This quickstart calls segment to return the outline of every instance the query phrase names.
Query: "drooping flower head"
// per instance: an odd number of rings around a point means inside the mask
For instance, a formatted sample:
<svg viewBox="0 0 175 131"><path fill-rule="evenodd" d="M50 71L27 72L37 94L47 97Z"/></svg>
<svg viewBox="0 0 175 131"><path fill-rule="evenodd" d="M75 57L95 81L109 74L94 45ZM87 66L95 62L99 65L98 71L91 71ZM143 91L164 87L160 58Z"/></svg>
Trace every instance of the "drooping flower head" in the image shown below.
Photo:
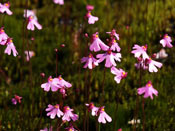
<svg viewBox="0 0 175 131"><path fill-rule="evenodd" d="M71 112L73 112L73 108L72 110L69 106L65 106L64 108L64 112L63 110L64 114L62 118L63 121L70 121L72 119L74 121L78 120L78 115Z"/></svg>
<svg viewBox="0 0 175 131"><path fill-rule="evenodd" d="M4 53L10 55L12 50L13 53L13 57L14 55L16 57L18 54L18 52L17 52L12 40L12 38L8 38L5 44L7 45L6 49L5 49Z"/></svg>
<svg viewBox="0 0 175 131"><path fill-rule="evenodd" d="M120 61L121 55L120 53L114 53L110 50L109 50L103 54L99 54L95 57L99 58L98 62L99 60L99 63L105 60L106 58L105 67L109 68L113 66L116 66L115 60L120 62L121 60Z"/></svg>
<svg viewBox="0 0 175 131"><path fill-rule="evenodd" d="M92 5L86 5L86 10L88 11L92 11L94 8L94 6Z"/></svg>
<svg viewBox="0 0 175 131"><path fill-rule="evenodd" d="M157 96L158 96L158 91L153 88L151 81L147 81L149 82L145 85L147 86L142 87L137 89L139 95L140 95L144 94L144 98L146 98L151 97L149 98L153 99L153 94Z"/></svg>
<svg viewBox="0 0 175 131"><path fill-rule="evenodd" d="M105 106L101 107L100 107L98 111L99 115L98 120L99 123L101 123L105 124L107 122L111 122L112 120L112 118L105 112L104 107Z"/></svg>
<svg viewBox="0 0 175 131"><path fill-rule="evenodd" d="M91 110L92 112L91 111L92 116L97 116L98 110L99 108L95 106L93 102L89 103L91 104L85 104L88 108L89 113Z"/></svg>
<svg viewBox="0 0 175 131"><path fill-rule="evenodd" d="M42 27L38 22L35 18L34 20L34 15L33 17L32 15L28 17L28 23L27 28L28 30L32 30L32 32L35 28L35 25L40 31L42 28Z"/></svg>
<svg viewBox="0 0 175 131"><path fill-rule="evenodd" d="M17 103L21 103L21 99L23 98L17 95L16 94L14 98L12 98L12 102L15 106Z"/></svg>
<svg viewBox="0 0 175 131"><path fill-rule="evenodd" d="M5 45L6 42L8 38L8 35L5 33L4 28L5 27L1 27L0 30L0 45Z"/></svg>
<svg viewBox="0 0 175 131"><path fill-rule="evenodd" d="M64 0L53 0L53 1L55 4L64 5Z"/></svg>
<svg viewBox="0 0 175 131"><path fill-rule="evenodd" d="M48 108L46 108L47 113L48 111L47 116L50 116L51 119L54 119L57 114L58 119L59 118L64 115L63 114L63 113L60 109L60 108L59 104L57 104L54 106L50 104L49 103Z"/></svg>
<svg viewBox="0 0 175 131"><path fill-rule="evenodd" d="M104 51L106 51L110 48L102 42L99 37L98 32L97 32L93 34L92 37L92 42L90 46L90 50L96 52L101 50L102 49Z"/></svg>
<svg viewBox="0 0 175 131"><path fill-rule="evenodd" d="M87 12L85 17L88 19L88 23L90 24L94 24L97 20L98 22L98 17L92 15L91 12L92 11L89 11Z"/></svg>
<svg viewBox="0 0 175 131"><path fill-rule="evenodd" d="M26 61L29 61L31 57L32 58L34 55L35 57L35 52L33 51L28 51L30 52L26 51L24 52L26 56Z"/></svg>
<svg viewBox="0 0 175 131"><path fill-rule="evenodd" d="M115 29L114 29L110 32L106 32L106 33L111 35L112 38L116 37L117 40L119 40L119 34L117 34Z"/></svg>
<svg viewBox="0 0 175 131"><path fill-rule="evenodd" d="M88 57L84 57L81 59L81 63L84 63L86 64L82 67L84 68L88 68L87 67L90 69L95 68L93 67L98 66L98 61L94 58L92 54L90 53ZM86 62L87 63L85 63L85 62Z"/></svg>
<svg viewBox="0 0 175 131"><path fill-rule="evenodd" d="M147 50L147 45L143 46L138 46L140 45L135 44L133 48L133 51L130 53L133 53L135 56L137 58L141 56L142 56L145 61L146 58L150 58L149 57L146 52Z"/></svg>
<svg viewBox="0 0 175 131"><path fill-rule="evenodd" d="M173 48L172 47L174 46L171 44L172 40L170 36L167 35L169 34L165 34L163 39L161 40L160 41L160 45L161 43L163 47Z"/></svg>
<svg viewBox="0 0 175 131"><path fill-rule="evenodd" d="M118 83L120 83L121 80L125 78L126 78L127 74L128 73L121 69L118 69L113 66L111 69L111 73L115 74L116 76L115 75L114 80Z"/></svg>
<svg viewBox="0 0 175 131"><path fill-rule="evenodd" d="M159 70L155 67L161 68L162 67L162 63L155 61L150 58L148 58L148 60L147 58L145 62L146 64L147 66L148 64L149 72L156 72Z"/></svg>
<svg viewBox="0 0 175 131"><path fill-rule="evenodd" d="M10 2L9 2L2 4L0 2L0 13L5 13L5 11L8 15L12 15L13 14L11 10L10 12L9 6L10 8Z"/></svg>
<svg viewBox="0 0 175 131"><path fill-rule="evenodd" d="M58 90L60 86L58 85L58 81L52 78L52 77L51 75L48 79L48 82L47 83L43 83L41 86L41 88L44 88L44 91L48 92L50 89L50 87L53 92L54 92Z"/></svg>

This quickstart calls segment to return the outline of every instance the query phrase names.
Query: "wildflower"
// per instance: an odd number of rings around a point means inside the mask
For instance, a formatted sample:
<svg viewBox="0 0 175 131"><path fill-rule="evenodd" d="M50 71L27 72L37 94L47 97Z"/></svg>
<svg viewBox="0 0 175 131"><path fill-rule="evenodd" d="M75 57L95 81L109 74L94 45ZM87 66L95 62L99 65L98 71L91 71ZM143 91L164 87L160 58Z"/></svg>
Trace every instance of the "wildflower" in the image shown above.
<svg viewBox="0 0 175 131"><path fill-rule="evenodd" d="M30 59L31 58L34 56L35 56L35 52L33 51L25 51L26 59L28 62Z"/></svg>
<svg viewBox="0 0 175 131"><path fill-rule="evenodd" d="M64 0L53 0L53 1L55 4L64 5Z"/></svg>
<svg viewBox="0 0 175 131"><path fill-rule="evenodd" d="M125 70L119 69L118 69L113 66L111 69L111 73L115 74L116 75L114 79L117 83L120 83L121 79L123 79L127 76L127 72L123 71Z"/></svg>
<svg viewBox="0 0 175 131"><path fill-rule="evenodd" d="M114 60L119 61L120 63L121 59L120 61L121 55L120 53L114 53L110 50L109 49L106 53L102 54L98 54L96 57L100 59L98 61L99 63L105 60L103 59L106 59L105 67L110 68L112 66L116 66L116 64Z"/></svg>
<svg viewBox="0 0 175 131"><path fill-rule="evenodd" d="M99 108L94 106L94 103L92 102L89 104L84 104L88 107L88 111L93 111L91 112L92 116L97 116L97 113Z"/></svg>
<svg viewBox="0 0 175 131"><path fill-rule="evenodd" d="M140 57L137 58L138 63L135 64L135 66L137 69L141 69L141 68L145 70L149 68L147 67L149 66L145 65L145 61Z"/></svg>
<svg viewBox="0 0 175 131"><path fill-rule="evenodd" d="M109 49L109 47L103 43L100 39L98 35L98 32L97 32L93 34L92 37L92 42L90 46L90 50L92 51L96 51L95 52L102 50L101 49L104 51L105 51Z"/></svg>
<svg viewBox="0 0 175 131"><path fill-rule="evenodd" d="M28 17L33 16L33 19L37 20L37 17L35 12L37 11L34 10L24 10L24 18L30 18ZM26 11L27 11L27 12L26 13ZM26 17L26 15L27 15L27 16Z"/></svg>
<svg viewBox="0 0 175 131"><path fill-rule="evenodd" d="M111 35L111 37L114 37L115 36L118 41L119 39L119 34L117 34L115 29L114 29L110 32L106 32L106 33Z"/></svg>
<svg viewBox="0 0 175 131"><path fill-rule="evenodd" d="M41 88L44 88L44 91L48 92L50 89L50 87L53 92L54 92L58 90L59 86L58 85L58 81L54 79L50 76L48 79L48 82L41 85Z"/></svg>
<svg viewBox="0 0 175 131"><path fill-rule="evenodd" d="M69 127L65 128L67 131L78 131L72 126L74 125L70 124Z"/></svg>
<svg viewBox="0 0 175 131"><path fill-rule="evenodd" d="M48 111L47 116L50 116L51 119L54 119L56 115L58 116L56 117L60 118L62 115L63 117L63 112L60 110L59 105L60 104L57 104L54 106L50 104L49 103L48 108L46 108L47 113Z"/></svg>
<svg viewBox="0 0 175 131"><path fill-rule="evenodd" d="M147 61L145 62L147 66L148 64L148 67L149 69L148 68L149 72L156 72L159 70L155 67L161 68L162 67L162 63L155 61L150 58L149 58L145 60Z"/></svg>
<svg viewBox="0 0 175 131"><path fill-rule="evenodd" d="M6 49L5 49L4 53L10 55L12 50L13 53L13 57L14 55L16 57L18 54L18 52L17 52L12 40L12 38L8 38L5 44L7 45Z"/></svg>
<svg viewBox="0 0 175 131"><path fill-rule="evenodd" d="M7 38L8 40L8 35L5 33L4 28L5 27L1 27L0 30L0 45L5 45Z"/></svg>
<svg viewBox="0 0 175 131"><path fill-rule="evenodd" d="M50 128L46 128L39 130L42 131L52 131L53 129L52 125Z"/></svg>
<svg viewBox="0 0 175 131"><path fill-rule="evenodd" d="M163 39L161 40L160 41L160 45L161 43L163 47L173 48L172 47L174 46L171 44L172 40L170 36L167 35L169 34L165 34Z"/></svg>
<svg viewBox="0 0 175 131"><path fill-rule="evenodd" d="M58 78L54 78L55 81L57 81L57 85L59 86L59 88L65 87L68 88L72 87L72 84L64 80L61 76L60 74Z"/></svg>
<svg viewBox="0 0 175 131"><path fill-rule="evenodd" d="M73 109L69 109L71 108L69 106L65 106L64 109L64 114L62 118L63 121L70 121L72 119L74 121L78 120L78 115L76 114L71 113L73 112Z"/></svg>
<svg viewBox="0 0 175 131"><path fill-rule="evenodd" d="M4 13L5 11L8 15L12 15L13 14L12 11L9 10L10 4L10 2L9 2L2 4L0 2L0 13Z"/></svg>
<svg viewBox="0 0 175 131"><path fill-rule="evenodd" d="M158 91L153 88L151 81L147 81L149 82L145 85L147 86L142 87L137 89L138 94L141 95L144 93L144 98L146 98L151 97L149 98L153 99L153 94L157 96L158 96Z"/></svg>
<svg viewBox="0 0 175 131"><path fill-rule="evenodd" d="M86 10L88 11L92 11L94 8L94 6L90 5L86 5Z"/></svg>
<svg viewBox="0 0 175 131"><path fill-rule="evenodd" d="M113 38L110 43L111 47L109 48L113 51L115 51L120 52L121 49L115 39L116 38Z"/></svg>
<svg viewBox="0 0 175 131"><path fill-rule="evenodd" d="M88 54L90 55L88 57L84 57L81 59L81 63L87 62L86 63L83 67L83 68L87 68L87 66L90 70L91 69L96 66L98 66L98 61L94 58L92 54Z"/></svg>
<svg viewBox="0 0 175 131"><path fill-rule="evenodd" d="M94 24L97 20L98 22L98 17L91 15L91 12L89 10L86 15L86 18L88 18L88 23L90 24Z"/></svg>
<svg viewBox="0 0 175 131"><path fill-rule="evenodd" d="M15 105L18 103L16 102L21 103L21 99L23 98L17 95L16 94L14 98L12 98L12 103Z"/></svg>
<svg viewBox="0 0 175 131"><path fill-rule="evenodd" d="M33 17L32 15L28 17L28 23L27 28L28 30L32 30L32 31L36 28L33 26L36 26L40 31L42 28L42 27L38 22L35 18L34 20L34 15Z"/></svg>
<svg viewBox="0 0 175 131"><path fill-rule="evenodd" d="M168 55L165 51L165 49L161 49L157 54L156 52L156 59L163 59L168 57Z"/></svg>
<svg viewBox="0 0 175 131"><path fill-rule="evenodd" d="M101 107L100 106L98 113L99 113L98 122L101 123L105 124L107 122L105 121L110 122L112 121L112 118L105 112L104 107L105 106Z"/></svg>
<svg viewBox="0 0 175 131"><path fill-rule="evenodd" d="M133 50L134 51L130 52L134 54L136 58L140 57L142 54L142 56L145 61L146 58L150 58L149 57L146 52L147 50L147 45L143 46L138 46L140 45L135 44L133 48Z"/></svg>

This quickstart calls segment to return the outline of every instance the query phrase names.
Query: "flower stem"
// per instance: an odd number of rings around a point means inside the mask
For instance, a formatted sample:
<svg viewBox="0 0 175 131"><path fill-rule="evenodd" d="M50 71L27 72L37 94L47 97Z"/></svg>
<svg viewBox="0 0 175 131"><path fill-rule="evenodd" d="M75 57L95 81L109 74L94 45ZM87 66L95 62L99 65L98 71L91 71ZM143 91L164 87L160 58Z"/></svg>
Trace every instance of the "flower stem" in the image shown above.
<svg viewBox="0 0 175 131"><path fill-rule="evenodd" d="M143 131L145 131L145 116L144 103L144 98L142 98L142 106L143 118Z"/></svg>

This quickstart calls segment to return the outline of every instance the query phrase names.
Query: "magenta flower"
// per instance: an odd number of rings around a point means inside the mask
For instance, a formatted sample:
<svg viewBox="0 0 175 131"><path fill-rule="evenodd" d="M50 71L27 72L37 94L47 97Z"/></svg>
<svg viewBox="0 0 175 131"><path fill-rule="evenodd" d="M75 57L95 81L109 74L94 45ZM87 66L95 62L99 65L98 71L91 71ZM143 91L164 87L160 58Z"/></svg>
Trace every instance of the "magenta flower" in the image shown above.
<svg viewBox="0 0 175 131"><path fill-rule="evenodd" d="M28 51L30 52L26 51L25 50L26 60L27 61L29 61L31 57L32 58L34 55L35 57L35 52L33 51Z"/></svg>
<svg viewBox="0 0 175 131"><path fill-rule="evenodd" d="M13 53L13 57L14 55L16 57L18 54L18 52L17 52L12 40L12 38L8 38L6 42L7 47L6 48L4 52L6 54L10 55L12 50Z"/></svg>
<svg viewBox="0 0 175 131"><path fill-rule="evenodd" d="M42 131L53 131L53 127L51 126L50 128L46 128L39 130Z"/></svg>
<svg viewBox="0 0 175 131"><path fill-rule="evenodd" d="M90 24L94 24L97 20L98 22L98 17L91 15L91 12L89 10L86 15L86 18L88 18L88 23Z"/></svg>
<svg viewBox="0 0 175 131"><path fill-rule="evenodd" d="M44 88L44 91L48 92L50 89L50 87L53 92L57 91L60 87L58 84L58 82L55 78L54 80L51 76L48 78L48 82L41 85L41 88Z"/></svg>
<svg viewBox="0 0 175 131"><path fill-rule="evenodd" d="M42 28L42 27L38 22L35 18L34 20L34 15L33 17L32 15L28 17L28 23L27 28L28 30L32 30L32 31L36 28L33 26L36 26L40 31Z"/></svg>
<svg viewBox="0 0 175 131"><path fill-rule="evenodd" d="M165 34L163 39L161 40L160 41L160 45L161 43L163 47L173 48L172 47L174 46L171 44L172 40L170 36L167 35L169 34Z"/></svg>
<svg viewBox="0 0 175 131"><path fill-rule="evenodd" d="M53 0L53 1L55 4L64 5L64 0Z"/></svg>
<svg viewBox="0 0 175 131"><path fill-rule="evenodd" d="M72 126L74 125L70 124L69 127L65 128L67 131L78 131Z"/></svg>
<svg viewBox="0 0 175 131"><path fill-rule="evenodd" d="M59 118L64 115L63 114L63 113L60 109L59 104L57 104L54 106L50 104L49 103L48 108L46 108L47 113L48 111L47 116L50 116L51 119L54 119L57 114L58 119Z"/></svg>
<svg viewBox="0 0 175 131"><path fill-rule="evenodd" d="M73 109L69 109L71 108L69 106L65 106L64 109L64 114L62 118L63 121L70 121L72 119L74 121L78 120L78 115L76 114L71 113L73 112Z"/></svg>
<svg viewBox="0 0 175 131"><path fill-rule="evenodd" d="M94 103L92 102L89 104L85 104L88 108L89 113L91 110L92 112L91 111L92 116L97 116L98 110L99 108L94 106Z"/></svg>
<svg viewBox="0 0 175 131"><path fill-rule="evenodd" d="M57 86L58 84L59 88L65 87L68 88L72 87L72 84L64 80L61 76L61 74L58 78L54 78L55 81L57 81Z"/></svg>
<svg viewBox="0 0 175 131"><path fill-rule="evenodd" d="M112 121L112 118L105 112L104 107L105 106L101 107L100 106L98 113L99 113L98 122L101 123L105 124L107 122L105 121L110 122Z"/></svg>
<svg viewBox="0 0 175 131"><path fill-rule="evenodd" d="M134 51L130 52L134 54L136 58L140 57L142 54L142 56L145 61L146 58L150 58L149 57L146 52L147 50L147 45L143 46L138 46L140 45L135 44L133 48L133 50Z"/></svg>
<svg viewBox="0 0 175 131"><path fill-rule="evenodd" d="M117 83L121 83L120 82L122 79L126 78L127 74L128 73L121 69L118 69L113 66L111 69L111 73L116 75L114 78L114 79Z"/></svg>
<svg viewBox="0 0 175 131"><path fill-rule="evenodd" d="M115 39L116 38L112 39L110 43L111 47L109 48L113 51L121 52L120 51L121 49Z"/></svg>
<svg viewBox="0 0 175 131"><path fill-rule="evenodd" d="M33 19L37 20L37 17L35 12L37 11L34 10L24 10L24 18L30 18L28 17L33 16ZM26 13L26 11L27 11L27 12ZM26 17L26 15L27 15L27 16Z"/></svg>
<svg viewBox="0 0 175 131"><path fill-rule="evenodd" d="M122 128L121 128L119 129L118 130L118 131L122 131Z"/></svg>
<svg viewBox="0 0 175 131"><path fill-rule="evenodd" d="M103 43L100 39L98 35L98 32L97 32L93 34L92 37L92 42L90 46L90 50L96 52L101 50L102 49L104 51L106 51L110 48L108 46Z"/></svg>
<svg viewBox="0 0 175 131"><path fill-rule="evenodd" d="M8 38L8 35L5 33L4 28L5 27L1 27L0 30L0 45L5 45L6 42Z"/></svg>
<svg viewBox="0 0 175 131"><path fill-rule="evenodd" d="M1 4L0 2L0 13L5 13L5 11L8 15L12 15L13 13L9 10L10 4L8 1L7 3Z"/></svg>
<svg viewBox="0 0 175 131"><path fill-rule="evenodd" d="M12 98L12 102L15 106L17 103L21 103L21 99L23 98L17 95L16 94L14 98Z"/></svg>
<svg viewBox="0 0 175 131"><path fill-rule="evenodd" d="M95 57L99 58L98 62L99 60L99 63L103 61L104 61L105 58L106 60L105 67L110 68L112 66L116 66L115 60L120 62L121 60L120 61L121 55L120 53L114 53L110 50L109 49L106 53L102 54L99 54Z"/></svg>
<svg viewBox="0 0 175 131"><path fill-rule="evenodd" d="M83 68L87 68L88 67L90 69L95 68L93 67L98 66L98 61L94 58L92 54L88 54L90 55L88 57L84 57L81 59L81 63L85 63L86 61L86 63L83 67Z"/></svg>
<svg viewBox="0 0 175 131"><path fill-rule="evenodd" d="M86 5L86 10L88 11L92 11L94 8L94 6L90 5Z"/></svg>
<svg viewBox="0 0 175 131"><path fill-rule="evenodd" d="M117 34L115 29L114 29L110 32L106 32L106 33L111 35L111 37L114 37L115 36L118 41L119 39L119 34Z"/></svg>
<svg viewBox="0 0 175 131"><path fill-rule="evenodd" d="M144 92L144 98L148 98L149 96L152 100L153 98L153 94L157 96L158 96L158 91L153 88L151 81L147 81L149 82L145 85L147 86L142 87L137 89L139 95L142 95Z"/></svg>
<svg viewBox="0 0 175 131"><path fill-rule="evenodd" d="M155 67L161 68L162 67L162 63L155 61L150 58L148 59L146 59L146 65L148 65L149 71L150 72L157 72L159 70Z"/></svg>

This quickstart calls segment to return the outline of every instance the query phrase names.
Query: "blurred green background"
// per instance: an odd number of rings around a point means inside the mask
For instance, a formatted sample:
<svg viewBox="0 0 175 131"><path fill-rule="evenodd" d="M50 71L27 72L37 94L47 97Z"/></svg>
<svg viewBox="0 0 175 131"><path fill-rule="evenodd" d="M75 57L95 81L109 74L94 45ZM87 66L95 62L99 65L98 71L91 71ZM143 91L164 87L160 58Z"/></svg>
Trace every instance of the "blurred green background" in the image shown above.
<svg viewBox="0 0 175 131"><path fill-rule="evenodd" d="M55 49L58 48L58 74L61 74L65 80L69 81L73 86L68 91L68 95L64 101L64 105L68 105L76 111L73 111L79 115L79 120L74 124L81 130L83 130L83 123L85 106L84 105L87 101L85 98L85 89L88 85L84 78L89 74L89 69L83 69L83 64L79 61L82 57L87 55L87 45L91 41L83 36L85 33L92 34L98 31L101 39L105 42L109 35L105 33L112 30L114 28L120 36L119 46L121 47L122 59L121 63L117 63L117 67L123 69L128 72L128 76L118 84L114 81L114 75L110 74L110 69L106 69L106 74L104 86L105 90L105 96L104 100L105 110L113 119L112 123L100 124L100 131L116 131L121 128L125 131L133 130L133 126L128 124L128 121L132 120L134 116L134 112L136 105L137 88L139 87L139 73L134 66L136 60L131 53L132 46L137 43L141 45L148 44L148 54L157 53L162 47L159 42L163 35L167 33L171 36L174 44L175 32L175 0L65 0L65 4L62 6L54 4L52 0L29 0L28 9L36 9L39 23L43 26L43 30L28 31L27 34L24 30L25 20L23 17L24 9L26 9L26 1L19 0L11 1L11 5L10 9L14 12L12 16L0 14L0 25L4 25L6 33L13 38L14 43L19 54L17 58L3 54L5 47L0 45L0 130L5 131L10 130L19 131L44 129L45 127L56 126L58 119L51 120L46 114L45 109L48 104L56 104L60 102L61 96L59 92L46 92L40 87L42 83L46 82L48 77L51 75L55 78L56 60L56 54ZM175 131L175 86L174 82L175 78L175 48L170 49L166 48L168 54L168 58L159 61L163 63L163 67L156 73L149 73L145 71L140 85L145 85L150 79L154 87L159 92L158 97L154 97L154 101L149 98L145 100L146 127L146 131ZM100 97L103 78L104 62L94 69L93 69L91 77L87 77L90 84L90 100L100 107ZM92 25L88 25L87 20L84 19L87 4L94 5L95 8L91 14L99 17L99 21ZM142 130L142 119L141 96L139 96L138 117L141 122L137 127L137 130ZM22 103L15 106L11 104L11 99L16 94L23 97ZM29 62L25 61L24 51L29 49L34 51L35 55ZM95 118L90 116L90 131L95 130ZM43 79L40 75L43 72L47 76ZM66 122L61 129L64 130L68 125ZM61 47L61 44L65 44L65 48ZM30 40L33 36L34 40Z"/></svg>

